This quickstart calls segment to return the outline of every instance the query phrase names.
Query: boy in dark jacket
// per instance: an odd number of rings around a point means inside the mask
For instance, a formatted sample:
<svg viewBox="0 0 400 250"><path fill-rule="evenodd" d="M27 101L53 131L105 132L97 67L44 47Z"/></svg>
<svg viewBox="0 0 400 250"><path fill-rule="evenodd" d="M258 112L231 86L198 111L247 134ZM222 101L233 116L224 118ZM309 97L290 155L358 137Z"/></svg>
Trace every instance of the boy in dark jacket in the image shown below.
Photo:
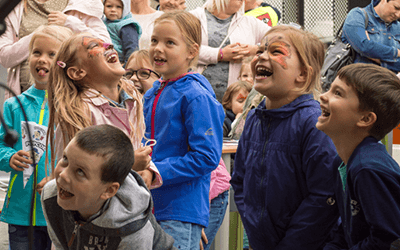
<svg viewBox="0 0 400 250"><path fill-rule="evenodd" d="M134 160L134 153L131 141L122 131L115 127L108 125L99 125L85 128L78 133L65 149L63 157L58 163L55 172L55 179L46 184L42 193L42 203L45 216L47 221L50 238L57 249L173 249L173 238L164 232L156 221L152 211L153 205L150 193L144 182L137 173L131 170Z"/></svg>
<svg viewBox="0 0 400 250"><path fill-rule="evenodd" d="M322 114L318 119L317 128L327 134L332 140L338 152L335 162L337 169L334 174L336 180L335 189L336 201L341 217L342 222L335 236L335 240L325 246L324 250L341 249L390 249L391 243L400 237L400 167L387 152L384 145L378 142L400 123L400 81L395 74L385 68L376 65L358 63L342 68L339 72L329 91L321 96L321 104Z"/></svg>

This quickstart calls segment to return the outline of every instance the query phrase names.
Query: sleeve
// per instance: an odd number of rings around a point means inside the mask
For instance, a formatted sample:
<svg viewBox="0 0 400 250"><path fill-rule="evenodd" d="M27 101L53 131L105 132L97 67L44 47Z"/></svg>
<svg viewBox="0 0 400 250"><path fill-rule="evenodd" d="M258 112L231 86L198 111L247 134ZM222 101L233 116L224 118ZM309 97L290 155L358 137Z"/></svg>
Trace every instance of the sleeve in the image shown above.
<svg viewBox="0 0 400 250"><path fill-rule="evenodd" d="M218 63L219 49L220 48L214 48L207 45L202 44L200 47L199 57L198 62L198 64L208 65L209 64L216 64Z"/></svg>
<svg viewBox="0 0 400 250"><path fill-rule="evenodd" d="M360 205L365 217L365 219L370 229L370 233L368 237L351 248L351 250L372 249L390 249L391 243L395 240L399 238L400 230L400 225L398 222L398 218L400 218L400 183L394 176L372 168L376 168L373 166L370 168L361 170L356 176L353 181L354 195L359 198Z"/></svg>
<svg viewBox="0 0 400 250"><path fill-rule="evenodd" d="M102 20L98 17L92 16L87 15L75 10L70 10L72 11L68 11L68 16L64 26L69 28L75 33L88 32L101 39L107 42L111 42L109 34L105 25Z"/></svg>
<svg viewBox="0 0 400 250"><path fill-rule="evenodd" d="M149 169L154 173L155 177L152 183L151 182L150 190L153 189L157 188L163 185L163 180L161 176L159 171L153 162L151 160Z"/></svg>
<svg viewBox="0 0 400 250"><path fill-rule="evenodd" d="M397 48L388 46L368 39L366 34L365 23L365 15L363 10L359 8L354 8L356 9L351 10L348 15L343 26L343 35L351 45L354 49L358 53L363 57L372 58L393 62L397 56Z"/></svg>
<svg viewBox="0 0 400 250"><path fill-rule="evenodd" d="M222 126L224 115L222 107L215 99L207 94L202 94L183 107L182 111L184 119L184 125L188 134L188 144L189 150L184 156L169 157L161 161L155 163L158 168L163 179L164 185L180 183L203 176L210 173L217 167L221 157L222 151Z"/></svg>
<svg viewBox="0 0 400 250"><path fill-rule="evenodd" d="M122 41L122 47L124 55L124 63L128 60L130 56L134 51L138 49L139 42L139 36L137 31L134 25L130 24L125 26L121 28L120 32L120 36Z"/></svg>
<svg viewBox="0 0 400 250"><path fill-rule="evenodd" d="M347 244L347 243L344 237L344 233L343 228L341 222L337 227L333 229L331 233L332 239L331 241L324 246L323 250L343 250L348 249Z"/></svg>
<svg viewBox="0 0 400 250"><path fill-rule="evenodd" d="M5 131L4 127L1 124L0 131L0 170L2 171L9 172L13 170L10 166L10 160L13 155L17 152L17 150L13 148L6 145L4 141ZM4 102L4 110L3 115L5 122L9 129L13 129L13 123L14 119L13 115L9 101ZM13 100L14 98L10 99L7 100Z"/></svg>
<svg viewBox="0 0 400 250"><path fill-rule="evenodd" d="M339 214L337 206L332 205L327 203L327 199L335 197L334 192L334 160L337 153L331 139L324 133L316 128L317 116L313 115L306 120L303 131L303 135L302 171L306 179L307 187L309 193L302 202L292 217L284 238L280 242L274 250L289 249L317 249L321 247L321 244L327 240L328 235L338 218Z"/></svg>
<svg viewBox="0 0 400 250"><path fill-rule="evenodd" d="M12 25L9 19L7 17L5 20L6 25L6 29L4 33L0 37L0 64L6 68L10 68L14 67L18 65L28 58L29 52L29 43L33 34L31 34L20 39L14 43L16 34L14 33Z"/></svg>

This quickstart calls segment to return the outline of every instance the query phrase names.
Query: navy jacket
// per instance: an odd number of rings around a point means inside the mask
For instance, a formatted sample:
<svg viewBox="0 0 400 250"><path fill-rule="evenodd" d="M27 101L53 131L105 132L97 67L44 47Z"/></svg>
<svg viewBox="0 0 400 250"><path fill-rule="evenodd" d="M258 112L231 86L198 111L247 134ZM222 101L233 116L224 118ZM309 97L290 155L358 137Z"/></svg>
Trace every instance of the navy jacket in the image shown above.
<svg viewBox="0 0 400 250"><path fill-rule="evenodd" d="M335 241L328 244L323 250L346 249L372 249L370 250L390 249L391 243L400 237L400 170L399 166L386 150L385 146L372 137L366 137L357 147L352 154L347 164L347 179L344 192L339 171L335 171L336 178L335 191L337 203L342 221L342 226L336 234ZM335 160L336 169L341 165L342 161L338 156Z"/></svg>
<svg viewBox="0 0 400 250"><path fill-rule="evenodd" d="M255 249L286 249L306 250L321 249L331 229L338 217L338 212L333 200L334 193L333 160L336 155L336 151L331 139L322 132L316 129L315 125L321 112L319 104L310 93L299 97L289 104L277 109L267 110L265 106L265 100L254 110L250 111L239 144L235 160L234 170L231 182L235 192L235 201L239 211L251 245Z"/></svg>

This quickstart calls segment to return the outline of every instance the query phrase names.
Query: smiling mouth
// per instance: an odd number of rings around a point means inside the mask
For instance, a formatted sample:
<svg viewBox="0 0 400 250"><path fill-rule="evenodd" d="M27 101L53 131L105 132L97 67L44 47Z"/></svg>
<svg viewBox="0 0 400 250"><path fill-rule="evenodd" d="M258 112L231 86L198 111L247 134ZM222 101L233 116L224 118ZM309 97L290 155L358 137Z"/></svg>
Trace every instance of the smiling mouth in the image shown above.
<svg viewBox="0 0 400 250"><path fill-rule="evenodd" d="M64 189L60 186L59 187L59 196L61 199L65 199L70 198L74 196L75 195L71 193Z"/></svg>
<svg viewBox="0 0 400 250"><path fill-rule="evenodd" d="M44 68L36 68L37 74L40 76L44 76L50 71L48 69Z"/></svg>
<svg viewBox="0 0 400 250"><path fill-rule="evenodd" d="M330 112L326 109L321 107L321 115L324 117L329 117L330 116Z"/></svg>
<svg viewBox="0 0 400 250"><path fill-rule="evenodd" d="M117 52L116 52L113 50L106 50L104 53L104 55L106 59L107 63L116 63L118 61L118 57Z"/></svg>
<svg viewBox="0 0 400 250"><path fill-rule="evenodd" d="M155 64L160 65L164 64L166 61L165 59L159 58L154 58L154 60Z"/></svg>
<svg viewBox="0 0 400 250"><path fill-rule="evenodd" d="M272 71L263 66L257 66L256 69L256 76L260 78L265 78L270 76L274 73Z"/></svg>

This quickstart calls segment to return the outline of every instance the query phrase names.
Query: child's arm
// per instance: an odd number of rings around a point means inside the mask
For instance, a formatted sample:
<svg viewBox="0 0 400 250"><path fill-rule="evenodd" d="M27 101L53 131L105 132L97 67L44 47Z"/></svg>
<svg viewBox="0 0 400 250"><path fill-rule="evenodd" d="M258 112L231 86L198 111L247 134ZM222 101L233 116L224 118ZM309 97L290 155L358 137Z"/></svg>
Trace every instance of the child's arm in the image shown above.
<svg viewBox="0 0 400 250"><path fill-rule="evenodd" d="M186 105L183 105L182 110L184 125L188 134L188 151L184 156L169 157L161 161L155 163L162 177L164 185L186 182L191 179L195 179L210 173L217 167L222 153L222 125L224 117L224 112L222 106L214 98L207 94L204 94L197 97Z"/></svg>
<svg viewBox="0 0 400 250"><path fill-rule="evenodd" d="M122 43L122 47L124 58L124 62L120 63L125 63L133 52L138 49L139 43L139 35L137 30L134 24L130 24L125 26L121 28L120 33L120 35Z"/></svg>
<svg viewBox="0 0 400 250"><path fill-rule="evenodd" d="M302 154L302 168L298 173L305 176L307 182L308 196L303 200L294 214L288 226L285 236L275 249L316 249L321 247L321 243L325 241L335 222L337 221L339 214L337 207L327 201L334 198L334 171L338 170L334 160L337 154L334 145L329 137L315 127L318 118L318 114L314 114L308 118L304 124L298 124L304 127L303 131Z"/></svg>
<svg viewBox="0 0 400 250"><path fill-rule="evenodd" d="M0 126L0 170L2 171L9 172L13 170L22 171L23 169L19 170L19 168L14 169L10 164L11 162L11 158L16 154L18 150L15 148L16 144L15 146L14 144L14 148L7 145L6 145L4 141L5 131L3 126ZM13 129L14 127L14 117L12 111L12 105L9 100L14 100L14 98L12 98L5 101L4 105L4 109L3 114L4 120L9 129ZM13 161L13 164L16 164L16 161ZM18 165L20 165L19 162Z"/></svg>

